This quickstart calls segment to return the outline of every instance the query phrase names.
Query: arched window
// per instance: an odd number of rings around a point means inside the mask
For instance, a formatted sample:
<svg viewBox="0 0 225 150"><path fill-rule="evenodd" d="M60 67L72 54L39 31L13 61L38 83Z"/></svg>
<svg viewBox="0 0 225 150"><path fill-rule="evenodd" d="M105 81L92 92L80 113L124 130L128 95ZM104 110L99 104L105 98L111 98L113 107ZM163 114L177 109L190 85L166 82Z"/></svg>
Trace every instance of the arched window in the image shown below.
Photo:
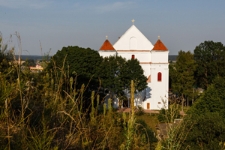
<svg viewBox="0 0 225 150"><path fill-rule="evenodd" d="M158 72L158 79L157 77L159 83L160 82L162 81L162 73L160 72Z"/></svg>

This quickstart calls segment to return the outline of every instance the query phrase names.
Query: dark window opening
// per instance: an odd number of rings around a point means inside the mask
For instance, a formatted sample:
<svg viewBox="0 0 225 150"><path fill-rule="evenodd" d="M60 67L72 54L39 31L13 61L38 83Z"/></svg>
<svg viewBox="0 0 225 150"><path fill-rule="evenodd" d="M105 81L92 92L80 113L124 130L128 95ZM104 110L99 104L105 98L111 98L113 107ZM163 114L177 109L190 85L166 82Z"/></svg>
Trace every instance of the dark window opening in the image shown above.
<svg viewBox="0 0 225 150"><path fill-rule="evenodd" d="M162 81L162 73L160 72L158 72L158 80L159 82Z"/></svg>

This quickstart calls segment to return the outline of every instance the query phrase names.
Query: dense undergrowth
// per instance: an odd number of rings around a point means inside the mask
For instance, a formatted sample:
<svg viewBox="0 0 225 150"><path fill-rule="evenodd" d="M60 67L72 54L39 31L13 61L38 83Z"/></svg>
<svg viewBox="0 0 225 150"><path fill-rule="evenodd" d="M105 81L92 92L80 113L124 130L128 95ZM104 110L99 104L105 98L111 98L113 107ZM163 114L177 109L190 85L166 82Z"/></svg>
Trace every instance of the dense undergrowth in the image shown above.
<svg viewBox="0 0 225 150"><path fill-rule="evenodd" d="M133 105L130 113L119 113L110 106L111 101L109 99L108 106L104 104L97 91L91 91L90 97L88 99L86 93L87 89L87 85L83 85L78 89L73 85L76 84L76 77L70 77L64 72L58 76L53 78L51 74L33 74L27 71L22 71L19 63L5 68L8 69L7 73L0 73L0 149L44 149L103 149L154 149L155 142L157 141L152 131L143 120L137 120L134 111L134 107ZM134 85L132 81L131 88L132 94L134 94ZM69 90L64 90L65 85L69 88ZM70 82L66 85L65 84L65 79ZM85 103L91 105L82 105ZM11 73L16 72L16 75Z"/></svg>

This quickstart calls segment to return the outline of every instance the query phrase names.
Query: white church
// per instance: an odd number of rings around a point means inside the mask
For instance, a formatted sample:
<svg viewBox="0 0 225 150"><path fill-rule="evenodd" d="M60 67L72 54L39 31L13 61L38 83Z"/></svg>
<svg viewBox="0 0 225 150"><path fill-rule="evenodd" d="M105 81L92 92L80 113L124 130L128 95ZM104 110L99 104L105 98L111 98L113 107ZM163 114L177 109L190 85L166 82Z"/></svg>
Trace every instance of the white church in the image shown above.
<svg viewBox="0 0 225 150"><path fill-rule="evenodd" d="M113 46L107 38L99 50L100 56L105 57L111 56L115 55L124 57L126 60L131 59L137 59L140 63L140 64L144 71L144 75L148 78L146 82L147 82L147 88L141 92L135 94L135 106L140 106L144 109L149 110L159 110L163 108L168 109L168 94L169 90L168 87L169 79L168 56L169 52L167 48L159 38L154 45L143 35L137 27L133 24L118 40ZM113 104L115 108L119 107L118 99L115 98ZM129 100L129 93L126 93ZM132 22L134 23L134 19Z"/></svg>

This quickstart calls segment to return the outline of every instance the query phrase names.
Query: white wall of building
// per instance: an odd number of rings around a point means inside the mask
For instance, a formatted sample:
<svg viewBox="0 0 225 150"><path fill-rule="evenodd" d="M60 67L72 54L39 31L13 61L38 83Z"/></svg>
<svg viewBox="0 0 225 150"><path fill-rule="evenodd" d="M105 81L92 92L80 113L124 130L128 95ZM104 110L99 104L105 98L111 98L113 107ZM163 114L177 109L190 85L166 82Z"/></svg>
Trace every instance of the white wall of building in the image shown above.
<svg viewBox="0 0 225 150"><path fill-rule="evenodd" d="M156 51L152 50L151 53L151 58L152 56L151 62L154 63L168 63L168 53L170 52L166 51Z"/></svg>
<svg viewBox="0 0 225 150"><path fill-rule="evenodd" d="M166 107L167 109L168 105L168 64L159 64L155 63L157 64L151 64L151 83L149 83L149 87L151 87L151 98L148 100L146 101L149 101L151 105L150 109L156 110L159 109ZM161 73L162 77L161 81L158 81L158 75L159 71ZM164 104L165 100L167 102Z"/></svg>
<svg viewBox="0 0 225 150"><path fill-rule="evenodd" d="M135 27L137 26L132 25L119 39L113 46L116 50L151 50L153 47L152 43Z"/></svg>
<svg viewBox="0 0 225 150"><path fill-rule="evenodd" d="M136 52L128 51L124 51L120 52L122 51L117 51L118 55L123 57L127 60L131 59L132 57L132 55L134 55L136 59L140 62L151 62L151 57L150 50L148 51L142 52L134 51Z"/></svg>
<svg viewBox="0 0 225 150"><path fill-rule="evenodd" d="M104 57L102 58L112 56L116 56L116 51L115 50L113 51L100 51L102 50L98 51L100 56Z"/></svg>

